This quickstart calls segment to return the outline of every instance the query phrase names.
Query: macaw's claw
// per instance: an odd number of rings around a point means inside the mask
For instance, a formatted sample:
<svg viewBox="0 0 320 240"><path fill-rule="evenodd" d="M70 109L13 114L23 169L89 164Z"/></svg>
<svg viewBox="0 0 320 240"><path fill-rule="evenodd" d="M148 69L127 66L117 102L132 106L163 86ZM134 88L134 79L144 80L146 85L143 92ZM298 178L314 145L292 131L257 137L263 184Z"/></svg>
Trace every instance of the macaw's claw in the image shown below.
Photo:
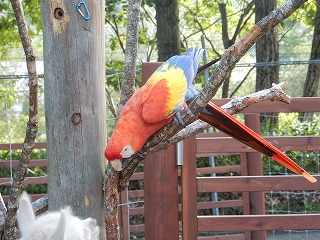
<svg viewBox="0 0 320 240"><path fill-rule="evenodd" d="M178 122L178 123L184 127L186 127L186 124L182 118L180 112L179 111L177 112L176 113L174 117L174 120Z"/></svg>

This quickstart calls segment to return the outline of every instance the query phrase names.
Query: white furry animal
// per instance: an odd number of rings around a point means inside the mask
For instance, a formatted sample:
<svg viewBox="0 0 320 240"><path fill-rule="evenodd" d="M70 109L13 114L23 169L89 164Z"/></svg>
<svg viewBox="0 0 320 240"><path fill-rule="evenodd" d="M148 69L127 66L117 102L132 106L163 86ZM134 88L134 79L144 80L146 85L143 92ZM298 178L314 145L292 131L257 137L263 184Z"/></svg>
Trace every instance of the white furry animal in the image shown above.
<svg viewBox="0 0 320 240"><path fill-rule="evenodd" d="M20 198L19 203L19 207L17 212L17 216L18 224L21 234L20 240L97 240L99 235L99 228L96 224L96 219L88 218L83 220L77 217L72 215L70 207L68 207L56 212L50 212L46 214L36 217L33 211L31 202L29 197L27 193L23 192Z"/></svg>

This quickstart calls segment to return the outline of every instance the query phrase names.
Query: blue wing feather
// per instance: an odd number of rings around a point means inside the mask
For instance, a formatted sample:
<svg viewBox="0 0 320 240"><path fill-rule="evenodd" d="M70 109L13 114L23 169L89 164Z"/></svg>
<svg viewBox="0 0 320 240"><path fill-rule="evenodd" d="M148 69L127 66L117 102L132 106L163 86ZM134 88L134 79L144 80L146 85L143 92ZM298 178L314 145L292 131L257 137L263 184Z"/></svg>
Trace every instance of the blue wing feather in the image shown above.
<svg viewBox="0 0 320 240"><path fill-rule="evenodd" d="M157 71L161 71L172 68L179 68L183 70L185 76L189 86L189 84L191 84L195 77L197 73L198 65L201 57L203 53L204 49L198 48L189 48L183 55L179 56L174 56L169 59L157 69Z"/></svg>

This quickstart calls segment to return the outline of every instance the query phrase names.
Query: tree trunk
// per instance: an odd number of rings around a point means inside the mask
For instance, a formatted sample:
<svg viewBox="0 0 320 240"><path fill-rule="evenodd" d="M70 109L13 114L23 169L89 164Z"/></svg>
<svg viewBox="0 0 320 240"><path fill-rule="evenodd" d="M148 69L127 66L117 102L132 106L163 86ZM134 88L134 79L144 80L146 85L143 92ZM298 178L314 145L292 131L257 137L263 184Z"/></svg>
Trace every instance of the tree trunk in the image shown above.
<svg viewBox="0 0 320 240"><path fill-rule="evenodd" d="M277 27L270 29L269 33L262 37L256 44L256 63L264 62L263 63L267 62L270 63L275 62L276 64L279 60L279 44ZM279 83L279 65L275 64L274 66L257 66L256 71L256 91L262 90L271 87L273 83ZM272 11L276 9L276 0L256 0L255 3L255 22L258 22ZM269 114L270 118L261 117L262 124L268 124L268 127L271 129L276 126L278 122L277 118L277 114Z"/></svg>
<svg viewBox="0 0 320 240"><path fill-rule="evenodd" d="M309 64L307 74L306 80L303 91L303 97L316 97L319 86L320 76L320 65L318 64ZM311 51L310 58L310 60L316 60L320 59L320 40L319 42L320 34L320 0L316 0L316 5L317 9L314 24L314 31ZM299 117L301 118L299 119L304 119L307 117L312 117L312 113L300 113Z"/></svg>
<svg viewBox="0 0 320 240"><path fill-rule="evenodd" d="M165 61L174 55L180 55L180 44L179 19L178 0L156 0L155 3L156 14L157 26L157 30L156 37L157 35L158 58L159 62Z"/></svg>
<svg viewBox="0 0 320 240"><path fill-rule="evenodd" d="M246 8L244 8L243 12L240 16L240 18L237 25L231 38L229 36L228 21L229 23L226 7L226 3L218 3L220 13L221 17L222 29L222 39L225 50L232 46L235 42L242 28L246 23L245 19L248 15L250 16L251 9L253 8L254 2L255 1L252 1L247 4ZM230 79L231 75L229 74L223 83L222 90L222 98L228 98L229 96Z"/></svg>
<svg viewBox="0 0 320 240"><path fill-rule="evenodd" d="M43 26L44 44L45 81L44 83L46 118L48 171L48 184L49 210L55 210L70 204L74 214L83 218L90 217L97 219L100 230L101 239L105 239L103 201L103 177L105 166L105 160L103 154L106 141L105 110L106 112L105 97L105 61L104 50L105 46L104 33L104 1L87 1L87 7L91 16L87 21L76 8L79 1L72 0L68 1L52 0L50 1L41 1ZM86 18L90 16L82 2L80 10Z"/></svg>
<svg viewBox="0 0 320 240"><path fill-rule="evenodd" d="M226 8L226 3L218 3L221 17L222 25L222 38L223 44L225 49L227 49L234 44L235 40L235 38L232 40L230 40L228 30L228 20ZM222 98L228 98L230 82L230 79L231 75L229 74L223 83L222 88Z"/></svg>
<svg viewBox="0 0 320 240"><path fill-rule="evenodd" d="M277 27L272 29L256 43L256 59L257 63L262 62L270 62L270 63L279 61L279 47L278 34ZM258 91L271 87L273 83L279 83L279 65L275 66L261 66L257 67L256 72L256 91ZM268 14L276 8L276 0L257 0L255 4L256 4L256 18L255 22L259 21Z"/></svg>

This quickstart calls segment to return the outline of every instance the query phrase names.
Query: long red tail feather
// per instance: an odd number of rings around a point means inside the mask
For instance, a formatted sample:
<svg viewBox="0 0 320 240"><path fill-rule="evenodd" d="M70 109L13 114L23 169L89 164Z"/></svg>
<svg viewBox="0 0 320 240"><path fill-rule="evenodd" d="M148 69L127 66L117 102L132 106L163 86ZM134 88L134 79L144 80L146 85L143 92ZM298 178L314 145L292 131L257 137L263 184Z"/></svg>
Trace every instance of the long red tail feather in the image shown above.
<svg viewBox="0 0 320 240"><path fill-rule="evenodd" d="M232 116L216 105L210 102L209 102L206 109L211 114L207 114L203 112L199 115L199 119L204 121L248 146L272 158L284 166L296 173L301 175L311 182L316 182L317 180L287 156L252 130Z"/></svg>

